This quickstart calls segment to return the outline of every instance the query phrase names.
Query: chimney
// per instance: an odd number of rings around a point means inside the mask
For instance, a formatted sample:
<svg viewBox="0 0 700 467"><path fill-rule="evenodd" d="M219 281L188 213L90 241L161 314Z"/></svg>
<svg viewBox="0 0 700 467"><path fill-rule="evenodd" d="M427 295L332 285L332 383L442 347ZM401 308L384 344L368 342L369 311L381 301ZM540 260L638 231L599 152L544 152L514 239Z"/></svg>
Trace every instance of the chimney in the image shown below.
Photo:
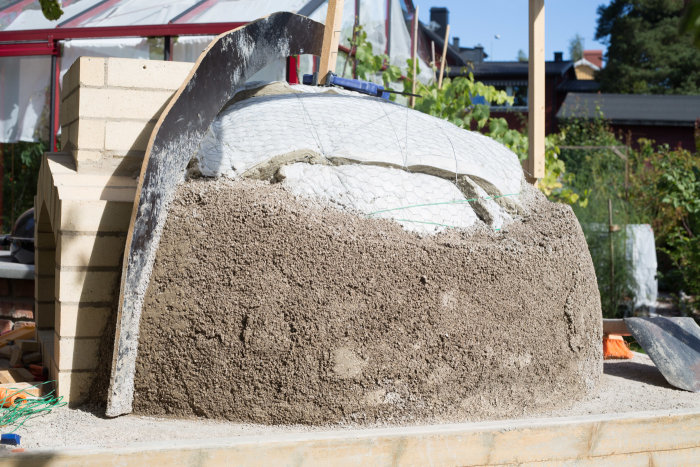
<svg viewBox="0 0 700 467"><path fill-rule="evenodd" d="M436 23L439 27L435 32L439 37L444 37L446 31L446 27L448 23L449 10L444 7L432 7L430 10L430 19L431 23Z"/></svg>
<svg viewBox="0 0 700 467"><path fill-rule="evenodd" d="M458 50L460 50L460 38L458 37L453 37L453 47L454 47Z"/></svg>
<svg viewBox="0 0 700 467"><path fill-rule="evenodd" d="M559 51L555 52L554 53L554 61L557 62L562 62L563 60L563 52Z"/></svg>

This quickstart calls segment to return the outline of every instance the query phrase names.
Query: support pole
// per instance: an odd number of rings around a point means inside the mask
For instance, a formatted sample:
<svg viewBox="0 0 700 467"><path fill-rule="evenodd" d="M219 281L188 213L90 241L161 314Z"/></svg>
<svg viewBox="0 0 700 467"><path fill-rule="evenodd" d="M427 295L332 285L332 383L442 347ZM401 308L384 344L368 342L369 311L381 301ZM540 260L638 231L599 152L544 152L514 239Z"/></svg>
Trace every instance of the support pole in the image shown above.
<svg viewBox="0 0 700 467"><path fill-rule="evenodd" d="M543 178L545 173L545 78L544 55L544 0L529 0L529 33L528 94L528 129L529 147L528 158L525 163L526 178L531 183L536 184L538 179Z"/></svg>
<svg viewBox="0 0 700 467"><path fill-rule="evenodd" d="M418 31L418 19L419 9L417 5L414 13L412 45L413 45L412 50L412 93L416 95L417 67L417 53ZM410 102L411 108L415 108L415 96L410 96Z"/></svg>
<svg viewBox="0 0 700 467"><path fill-rule="evenodd" d="M335 72L338 52L338 48L342 25L342 17L344 0L329 0L324 33L321 57L318 73L318 80L319 84L325 84L326 78L329 72Z"/></svg>
<svg viewBox="0 0 700 467"><path fill-rule="evenodd" d="M614 249L614 232L616 231L616 227L613 223L612 199L608 199L609 227L609 238L610 260L610 316L614 316L616 311L615 284L615 272Z"/></svg>
<svg viewBox="0 0 700 467"><path fill-rule="evenodd" d="M438 89L442 89L442 85L445 67L446 61L446 55L449 42L450 25L448 24L446 28L443 47L441 60L440 67L438 83Z"/></svg>
<svg viewBox="0 0 700 467"><path fill-rule="evenodd" d="M58 57L52 54L51 59L50 84L50 98L49 131L49 151L56 151L57 149L56 145L57 121L57 114L58 112L56 95L57 93L57 83L58 77L57 73Z"/></svg>
<svg viewBox="0 0 700 467"><path fill-rule="evenodd" d="M171 59L171 36L164 36L164 61L170 61Z"/></svg>

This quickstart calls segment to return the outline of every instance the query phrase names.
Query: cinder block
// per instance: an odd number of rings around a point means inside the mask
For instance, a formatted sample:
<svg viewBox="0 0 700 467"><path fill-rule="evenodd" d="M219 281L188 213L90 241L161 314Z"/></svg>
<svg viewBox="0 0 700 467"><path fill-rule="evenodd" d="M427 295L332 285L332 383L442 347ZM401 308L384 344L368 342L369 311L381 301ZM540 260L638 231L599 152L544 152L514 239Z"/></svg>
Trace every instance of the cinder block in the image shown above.
<svg viewBox="0 0 700 467"><path fill-rule="evenodd" d="M55 315L56 315L55 302L51 301L52 302L35 302L35 321L38 329L41 330L49 329L53 330L56 322Z"/></svg>
<svg viewBox="0 0 700 467"><path fill-rule="evenodd" d="M42 302L49 302L55 300L55 278L53 275L49 276L39 276L35 277L35 285L34 296L37 301Z"/></svg>
<svg viewBox="0 0 700 467"><path fill-rule="evenodd" d="M60 224L59 228L63 231L104 232L126 232L129 225L133 202L125 202L90 200L61 200L59 212Z"/></svg>
<svg viewBox="0 0 700 467"><path fill-rule="evenodd" d="M45 271L54 271L56 264L56 259L57 253L55 249L35 249L35 264L40 270Z"/></svg>
<svg viewBox="0 0 700 467"><path fill-rule="evenodd" d="M97 57L80 57L77 61L79 64L79 82L80 86L105 86L105 59Z"/></svg>
<svg viewBox="0 0 700 467"><path fill-rule="evenodd" d="M123 187L77 186L61 186L59 189L59 197L64 201L72 200L76 201L89 200L96 200L133 203L135 198L136 186Z"/></svg>
<svg viewBox="0 0 700 467"><path fill-rule="evenodd" d="M58 311L57 318L56 331L60 337L102 337L106 325L113 311L111 307L99 307L83 306L76 304L66 304L58 302L57 307ZM115 289L115 294L119 292Z"/></svg>
<svg viewBox="0 0 700 467"><path fill-rule="evenodd" d="M60 140L62 149L63 148L67 148L70 140L72 145L73 144L70 137L71 128L72 124L68 124L62 125L61 130Z"/></svg>
<svg viewBox="0 0 700 467"><path fill-rule="evenodd" d="M93 370L97 367L99 354L100 338L73 338L61 337L56 339L55 338L54 353L59 370L63 370L67 369L74 370Z"/></svg>
<svg viewBox="0 0 700 467"><path fill-rule="evenodd" d="M157 118L160 113L173 94L171 91L121 89L117 88L105 88L101 89L91 88L80 88L79 93L79 112L80 118L101 118L110 119L127 118L149 120Z"/></svg>
<svg viewBox="0 0 700 467"><path fill-rule="evenodd" d="M105 142L105 121L101 119L91 119L77 118L79 119L71 124L71 130L75 127L76 129L74 137L72 130L70 139L77 150L87 149L91 149L100 151L103 150Z"/></svg>
<svg viewBox="0 0 700 467"><path fill-rule="evenodd" d="M121 273L120 269L115 268L114 270L106 271L62 270L58 272L56 298L61 302L110 302L113 298Z"/></svg>
<svg viewBox="0 0 700 467"><path fill-rule="evenodd" d="M59 370L56 375L55 379L56 383L56 396L65 398L63 399L69 402L69 406L74 407L81 404L85 399L91 386L95 376L95 371L77 372Z"/></svg>
<svg viewBox="0 0 700 467"><path fill-rule="evenodd" d="M104 236L91 234L85 235L69 235L63 234L60 238L59 246L57 248L57 252L60 266L81 266L102 267L106 266L121 267L121 262L123 257L125 246L125 236Z"/></svg>
<svg viewBox="0 0 700 467"><path fill-rule="evenodd" d="M106 121L105 142L104 146L106 150L121 151L125 153L130 150L135 151L145 151L154 126L154 122L142 121Z"/></svg>
<svg viewBox="0 0 700 467"><path fill-rule="evenodd" d="M84 162L90 162L99 161L103 157L104 151L100 150L77 149L73 151L73 155L77 164Z"/></svg>
<svg viewBox="0 0 700 467"><path fill-rule="evenodd" d="M79 57L69 68L63 79L61 93L61 99L63 100L68 96L79 86L94 86L101 87L105 85L105 59L100 57Z"/></svg>
<svg viewBox="0 0 700 467"><path fill-rule="evenodd" d="M193 67L194 63L150 60L141 60L117 58L107 58L107 85L134 88L147 88L177 90L184 81Z"/></svg>
<svg viewBox="0 0 700 467"><path fill-rule="evenodd" d="M62 128L62 132L64 131L63 129L66 125L71 123L78 119L79 111L79 99L80 89L66 98L61 104L59 116L59 122Z"/></svg>

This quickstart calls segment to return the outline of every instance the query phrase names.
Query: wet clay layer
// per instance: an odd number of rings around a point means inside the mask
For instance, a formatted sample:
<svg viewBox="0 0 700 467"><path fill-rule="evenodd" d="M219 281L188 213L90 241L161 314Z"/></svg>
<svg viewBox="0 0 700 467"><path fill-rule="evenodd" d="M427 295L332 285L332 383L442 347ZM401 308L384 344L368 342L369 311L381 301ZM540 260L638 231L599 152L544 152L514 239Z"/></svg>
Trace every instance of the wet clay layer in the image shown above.
<svg viewBox="0 0 700 467"><path fill-rule="evenodd" d="M179 187L163 232L143 310L135 382L134 412L145 414L207 417L268 424L389 423L474 420L515 416L568 404L594 390L602 373L600 302L592 263L579 225L569 206L550 203L528 186L520 197L529 214L498 233L484 229L420 237L387 220L375 220L296 198L279 186L261 181L192 180Z"/></svg>

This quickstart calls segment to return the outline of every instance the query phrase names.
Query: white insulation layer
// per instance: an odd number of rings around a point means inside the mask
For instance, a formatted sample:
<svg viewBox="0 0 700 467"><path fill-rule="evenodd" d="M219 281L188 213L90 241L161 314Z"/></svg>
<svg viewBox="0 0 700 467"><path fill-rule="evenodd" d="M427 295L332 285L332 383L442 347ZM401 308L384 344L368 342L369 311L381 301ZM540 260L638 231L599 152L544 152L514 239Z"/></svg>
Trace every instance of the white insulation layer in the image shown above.
<svg viewBox="0 0 700 467"><path fill-rule="evenodd" d="M524 177L517 156L503 145L478 133L463 130L450 123L394 103L344 90L304 86L286 86L288 93L280 93L278 84L269 88L272 95L262 95L237 102L224 109L210 127L197 153L199 171L205 176L237 178L252 176L273 177L295 194L329 202L342 208L369 216L395 219L407 230L430 233L449 227L465 229L474 225L480 219L493 228L499 229L512 218L492 197L506 195L511 206L515 203Z"/></svg>
<svg viewBox="0 0 700 467"><path fill-rule="evenodd" d="M461 129L448 122L385 100L357 95L304 92L303 93L258 97L241 101L225 109L211 126L202 143L198 157L202 174L206 176L224 176L235 178L274 157L301 150L312 151L328 158L342 158L358 162L391 165L399 168L412 169L421 167L442 172L447 176L461 174L486 181L492 188L489 195L511 195L519 193L523 175L517 156L500 143L478 133ZM294 86L308 91L313 88L306 86Z"/></svg>
<svg viewBox="0 0 700 467"><path fill-rule="evenodd" d="M630 285L635 297L635 308L644 306L649 307L655 307L658 293L657 268L657 262L653 230L649 224L627 224L626 229L626 257L630 272Z"/></svg>
<svg viewBox="0 0 700 467"><path fill-rule="evenodd" d="M296 163L280 168L279 175L283 179L282 184L298 195L328 201L348 210L358 211L372 218L388 218L396 220L407 230L425 233L440 231L446 227L469 228L477 221L477 217L467 200L454 184L444 179L423 174L410 173L399 169L362 165L327 166L302 163Z"/></svg>

